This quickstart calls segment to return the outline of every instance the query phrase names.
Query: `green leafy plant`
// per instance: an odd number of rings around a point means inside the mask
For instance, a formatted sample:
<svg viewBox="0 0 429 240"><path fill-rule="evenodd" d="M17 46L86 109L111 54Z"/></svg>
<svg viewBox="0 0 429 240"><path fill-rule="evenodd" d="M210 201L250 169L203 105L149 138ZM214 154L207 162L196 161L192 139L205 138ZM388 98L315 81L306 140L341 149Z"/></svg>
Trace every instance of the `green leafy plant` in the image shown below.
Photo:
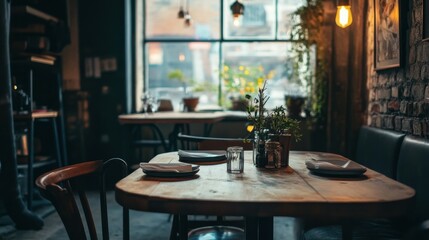
<svg viewBox="0 0 429 240"><path fill-rule="evenodd" d="M294 40L289 57L286 62L285 71L289 78L298 83L307 83L306 87L311 92L309 101L310 105L308 107L312 115L318 122L323 123L326 117L327 93L326 67L325 64L325 50L324 46L325 40L322 34L322 30L324 22L324 9L322 0L307 0L305 4L292 13L292 19L293 23L290 38ZM311 60L312 53L315 53L316 59L314 66Z"/></svg>
<svg viewBox="0 0 429 240"><path fill-rule="evenodd" d="M247 111L248 115L247 119L249 120L251 128L247 130L259 134L259 138L266 139L266 135L270 133L275 134L286 134L288 133L294 136L296 141L300 140L302 135L300 131L300 125L298 120L292 119L287 116L287 110L282 106L275 107L272 111L268 111L265 106L270 97L265 94L267 81L264 81L262 87L258 89L258 95L252 99L251 95L247 94L246 97L249 101L249 105Z"/></svg>
<svg viewBox="0 0 429 240"><path fill-rule="evenodd" d="M192 84L193 84L194 81L192 79L188 78L186 78L182 70L178 69L176 69L169 72L167 77L172 80L175 80L179 82L183 85L185 95L188 94L187 89L188 86Z"/></svg>

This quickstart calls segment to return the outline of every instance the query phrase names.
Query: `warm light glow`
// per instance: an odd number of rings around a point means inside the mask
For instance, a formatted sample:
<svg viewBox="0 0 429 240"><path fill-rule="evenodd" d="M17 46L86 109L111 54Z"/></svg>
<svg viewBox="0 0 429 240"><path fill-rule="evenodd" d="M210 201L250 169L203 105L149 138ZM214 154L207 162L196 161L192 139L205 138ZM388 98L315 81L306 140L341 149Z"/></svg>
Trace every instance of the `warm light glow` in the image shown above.
<svg viewBox="0 0 429 240"><path fill-rule="evenodd" d="M254 125L248 124L250 125L247 125L246 129L248 132L252 132L254 129Z"/></svg>
<svg viewBox="0 0 429 240"><path fill-rule="evenodd" d="M241 15L237 15L239 16L233 16L233 24L236 28L237 27L241 26Z"/></svg>
<svg viewBox="0 0 429 240"><path fill-rule="evenodd" d="M18 89L17 85L13 85L13 89L16 90Z"/></svg>
<svg viewBox="0 0 429 240"><path fill-rule="evenodd" d="M348 4L348 6L339 6L337 7L336 20L336 24L340 27L345 28L351 25L352 21L352 17L351 8Z"/></svg>
<svg viewBox="0 0 429 240"><path fill-rule="evenodd" d="M186 60L184 59L186 59L184 54L182 53L180 53L179 56L179 61L182 62Z"/></svg>

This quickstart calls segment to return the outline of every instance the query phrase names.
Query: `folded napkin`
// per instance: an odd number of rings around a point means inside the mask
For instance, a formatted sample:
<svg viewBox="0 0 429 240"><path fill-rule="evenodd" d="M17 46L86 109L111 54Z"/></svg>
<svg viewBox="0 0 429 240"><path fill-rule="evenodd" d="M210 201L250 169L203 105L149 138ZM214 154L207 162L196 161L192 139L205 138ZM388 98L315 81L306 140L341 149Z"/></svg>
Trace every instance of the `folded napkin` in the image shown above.
<svg viewBox="0 0 429 240"><path fill-rule="evenodd" d="M335 159L331 160L327 159L322 160L318 160L310 159L312 160L307 160L305 163L308 169L321 172L321 171L326 172L337 172L342 174L353 173L362 173L366 171L366 168L350 160L343 160Z"/></svg>
<svg viewBox="0 0 429 240"><path fill-rule="evenodd" d="M188 151L178 150L179 160L190 161L216 161L225 160L226 158L226 156L224 152L222 153L206 152L192 151Z"/></svg>
<svg viewBox="0 0 429 240"><path fill-rule="evenodd" d="M145 171L160 172L171 172L182 173L191 172L194 170L193 165L189 164L181 163L140 163L140 167Z"/></svg>

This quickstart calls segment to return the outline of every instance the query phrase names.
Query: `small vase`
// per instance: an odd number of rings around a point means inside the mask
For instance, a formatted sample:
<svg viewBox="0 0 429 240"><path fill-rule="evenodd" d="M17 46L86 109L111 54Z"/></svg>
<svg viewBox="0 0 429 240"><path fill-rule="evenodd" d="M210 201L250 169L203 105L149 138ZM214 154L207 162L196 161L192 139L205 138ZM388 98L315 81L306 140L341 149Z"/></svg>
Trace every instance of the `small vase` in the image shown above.
<svg viewBox="0 0 429 240"><path fill-rule="evenodd" d="M281 167L288 167L289 165L289 154L290 146L291 134L282 134L280 135L279 136L279 141L282 149L281 152Z"/></svg>
<svg viewBox="0 0 429 240"><path fill-rule="evenodd" d="M259 134L259 132L255 131L255 136L253 146L253 162L256 167L260 168L264 168L266 164L266 160L265 147L265 141L266 143L265 137Z"/></svg>

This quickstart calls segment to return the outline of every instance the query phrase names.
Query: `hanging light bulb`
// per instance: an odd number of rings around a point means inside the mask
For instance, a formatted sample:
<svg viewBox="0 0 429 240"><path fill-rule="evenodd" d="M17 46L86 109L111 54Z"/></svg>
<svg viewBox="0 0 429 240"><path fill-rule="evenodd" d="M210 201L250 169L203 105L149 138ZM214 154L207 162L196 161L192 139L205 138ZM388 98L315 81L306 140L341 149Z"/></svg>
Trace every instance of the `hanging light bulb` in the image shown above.
<svg viewBox="0 0 429 240"><path fill-rule="evenodd" d="M178 16L179 19L183 19L185 17L185 13L182 5L182 0L180 0L180 5L179 9Z"/></svg>
<svg viewBox="0 0 429 240"><path fill-rule="evenodd" d="M230 7L230 8L232 12L233 18L233 22L234 26L238 26L241 25L241 21L240 17L243 15L244 15L244 5L236 0Z"/></svg>
<svg viewBox="0 0 429 240"><path fill-rule="evenodd" d="M185 26L187 27L191 26L192 22L192 18L189 12L189 0L187 0L187 9L185 13L184 20L185 18Z"/></svg>
<svg viewBox="0 0 429 240"><path fill-rule="evenodd" d="M350 3L348 0L338 0L337 8L336 19L335 18L336 24L340 27L345 28L351 25L352 21L352 15Z"/></svg>

